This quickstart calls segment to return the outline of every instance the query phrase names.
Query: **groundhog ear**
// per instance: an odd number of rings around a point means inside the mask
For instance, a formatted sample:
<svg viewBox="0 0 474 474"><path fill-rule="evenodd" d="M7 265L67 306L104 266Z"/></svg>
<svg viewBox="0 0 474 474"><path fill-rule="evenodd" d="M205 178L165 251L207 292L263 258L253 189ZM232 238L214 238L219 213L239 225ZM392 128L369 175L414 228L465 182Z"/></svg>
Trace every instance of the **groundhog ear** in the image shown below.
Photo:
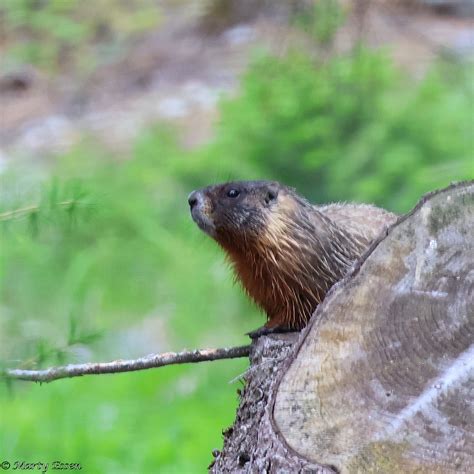
<svg viewBox="0 0 474 474"><path fill-rule="evenodd" d="M278 195L278 188L272 186L268 188L266 192L265 199L266 204L269 204L277 199Z"/></svg>

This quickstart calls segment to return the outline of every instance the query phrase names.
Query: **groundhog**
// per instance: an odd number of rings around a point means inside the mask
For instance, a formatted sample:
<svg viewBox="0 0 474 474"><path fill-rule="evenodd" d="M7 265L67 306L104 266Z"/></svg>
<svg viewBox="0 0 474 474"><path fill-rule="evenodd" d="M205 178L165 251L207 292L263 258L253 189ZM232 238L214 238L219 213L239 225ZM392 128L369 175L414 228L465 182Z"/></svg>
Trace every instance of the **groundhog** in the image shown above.
<svg viewBox="0 0 474 474"><path fill-rule="evenodd" d="M193 220L225 250L234 268L236 276L251 299L266 312L267 322L264 327L249 334L254 337L273 332L297 331L304 327L329 289L346 274L349 269L380 233L398 217L394 214L371 205L345 204L338 203L319 206L313 205L290 188L274 181L241 181L214 185L192 192L188 199Z"/></svg>

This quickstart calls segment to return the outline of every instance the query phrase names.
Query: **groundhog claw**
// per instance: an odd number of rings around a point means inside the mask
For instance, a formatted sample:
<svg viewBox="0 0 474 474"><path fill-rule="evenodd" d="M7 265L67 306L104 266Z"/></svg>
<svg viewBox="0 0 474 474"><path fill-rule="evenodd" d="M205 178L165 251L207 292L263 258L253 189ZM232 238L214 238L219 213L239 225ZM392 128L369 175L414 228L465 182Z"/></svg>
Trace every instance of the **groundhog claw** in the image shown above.
<svg viewBox="0 0 474 474"><path fill-rule="evenodd" d="M253 331L246 333L251 339L257 339L262 336L266 336L266 335L283 333L294 332L299 332L291 328L282 326L272 327L271 328L264 326L261 327Z"/></svg>

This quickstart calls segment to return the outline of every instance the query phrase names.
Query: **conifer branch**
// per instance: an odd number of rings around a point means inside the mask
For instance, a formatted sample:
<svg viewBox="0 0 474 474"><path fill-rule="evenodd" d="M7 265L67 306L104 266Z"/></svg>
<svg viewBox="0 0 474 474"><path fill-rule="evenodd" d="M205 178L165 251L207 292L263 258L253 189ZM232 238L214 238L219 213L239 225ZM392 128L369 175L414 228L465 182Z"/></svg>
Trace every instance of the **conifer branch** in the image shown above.
<svg viewBox="0 0 474 474"><path fill-rule="evenodd" d="M16 209L7 211L0 213L0 221L5 221L30 215L41 211L42 206L37 204L35 205L31 205ZM55 207L64 208L83 204L78 200L71 199L55 203Z"/></svg>

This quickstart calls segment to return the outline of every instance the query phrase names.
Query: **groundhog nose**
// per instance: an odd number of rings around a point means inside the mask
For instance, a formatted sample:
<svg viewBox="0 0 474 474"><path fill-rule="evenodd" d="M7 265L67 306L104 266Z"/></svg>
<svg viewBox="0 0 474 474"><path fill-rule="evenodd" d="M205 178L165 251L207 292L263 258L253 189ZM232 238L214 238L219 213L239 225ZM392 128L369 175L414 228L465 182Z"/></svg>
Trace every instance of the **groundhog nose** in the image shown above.
<svg viewBox="0 0 474 474"><path fill-rule="evenodd" d="M191 210L195 207L199 200L200 196L198 191L192 191L188 197L188 202L191 209Z"/></svg>

